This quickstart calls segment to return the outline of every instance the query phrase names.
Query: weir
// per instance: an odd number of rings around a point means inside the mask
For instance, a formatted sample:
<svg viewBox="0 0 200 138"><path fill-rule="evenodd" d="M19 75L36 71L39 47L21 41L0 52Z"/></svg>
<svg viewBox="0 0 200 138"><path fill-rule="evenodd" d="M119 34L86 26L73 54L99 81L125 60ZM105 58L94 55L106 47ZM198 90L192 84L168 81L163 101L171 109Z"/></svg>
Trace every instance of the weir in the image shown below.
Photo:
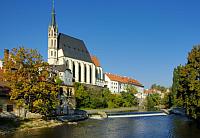
<svg viewBox="0 0 200 138"><path fill-rule="evenodd" d="M142 113L138 113L134 114L136 113L130 114L108 114L108 118L121 118L136 117L143 117L158 116L164 116L168 115L168 114L161 112L154 112L156 113L150 112L151 113L145 112L144 113L140 112Z"/></svg>

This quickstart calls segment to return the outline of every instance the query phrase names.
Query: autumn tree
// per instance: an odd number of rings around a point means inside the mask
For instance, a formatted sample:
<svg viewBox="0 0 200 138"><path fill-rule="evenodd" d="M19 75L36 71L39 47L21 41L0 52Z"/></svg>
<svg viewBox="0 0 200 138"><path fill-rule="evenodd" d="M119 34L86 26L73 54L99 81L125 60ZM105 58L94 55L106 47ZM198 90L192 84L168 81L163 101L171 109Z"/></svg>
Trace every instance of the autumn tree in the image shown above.
<svg viewBox="0 0 200 138"><path fill-rule="evenodd" d="M56 107L58 103L58 87L54 82L54 78L50 77L50 73L48 63L44 62L41 55L36 51L38 50L28 49L23 48L25 47L21 47L19 48L15 48L11 50L8 57L5 57L4 62L4 67L5 71L3 75L5 80L11 89L10 98L11 100L15 100L18 106L23 106L28 110L35 113L39 113L46 116L48 115L52 115L55 111Z"/></svg>

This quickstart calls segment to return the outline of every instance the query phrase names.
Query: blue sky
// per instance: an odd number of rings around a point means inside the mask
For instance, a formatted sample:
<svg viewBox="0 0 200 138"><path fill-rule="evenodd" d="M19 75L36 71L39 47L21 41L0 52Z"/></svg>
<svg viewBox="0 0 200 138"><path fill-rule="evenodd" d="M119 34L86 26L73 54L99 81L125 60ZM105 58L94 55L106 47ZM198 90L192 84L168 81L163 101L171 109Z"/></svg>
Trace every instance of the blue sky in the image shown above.
<svg viewBox="0 0 200 138"><path fill-rule="evenodd" d="M82 39L90 52L98 57L105 72L109 72L125 76L129 76L138 80L148 88L151 84L156 83L165 86L170 86L172 82L172 75L174 67L180 64L184 64L188 53L193 46L200 43L200 0L112 0L55 0L56 14L57 21L60 32ZM47 31L50 20L51 6L51 0L1 0L0 7L0 57L3 58L3 49L6 48L10 49L14 47L23 46L30 48L38 49L45 59L47 59Z"/></svg>

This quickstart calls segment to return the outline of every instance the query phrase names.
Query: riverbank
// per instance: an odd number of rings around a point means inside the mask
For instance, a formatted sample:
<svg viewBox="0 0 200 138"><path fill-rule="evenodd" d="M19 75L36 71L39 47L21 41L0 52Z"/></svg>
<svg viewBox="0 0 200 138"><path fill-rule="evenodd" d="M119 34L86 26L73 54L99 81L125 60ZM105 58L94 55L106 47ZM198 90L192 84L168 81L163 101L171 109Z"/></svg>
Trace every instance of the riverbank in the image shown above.
<svg viewBox="0 0 200 138"><path fill-rule="evenodd" d="M44 121L46 120L40 119L9 119L3 118L2 120L1 118L0 131L0 135L6 135L14 132L21 131L28 131L32 129L35 129L55 127L61 125L65 124L64 123L60 121L54 120Z"/></svg>
<svg viewBox="0 0 200 138"><path fill-rule="evenodd" d="M87 116L81 115L70 115L68 116L59 116L53 119L45 120L40 118L36 119L30 119L12 118L0 118L0 136L3 135L11 134L12 133L22 131L29 131L33 129L50 128L63 125L66 124L77 124L77 122L83 120L87 119Z"/></svg>

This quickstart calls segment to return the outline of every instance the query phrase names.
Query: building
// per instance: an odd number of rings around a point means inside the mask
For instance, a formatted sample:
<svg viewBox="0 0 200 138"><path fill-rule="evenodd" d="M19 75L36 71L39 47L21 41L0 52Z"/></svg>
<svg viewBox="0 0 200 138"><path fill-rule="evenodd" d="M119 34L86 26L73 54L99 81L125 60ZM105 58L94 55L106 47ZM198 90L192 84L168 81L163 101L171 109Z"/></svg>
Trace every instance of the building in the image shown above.
<svg viewBox="0 0 200 138"><path fill-rule="evenodd" d="M0 60L0 69L4 68L3 67L3 62L4 61Z"/></svg>
<svg viewBox="0 0 200 138"><path fill-rule="evenodd" d="M105 82L107 86L112 93L119 93L123 91L127 91L126 89L128 85L134 86L138 92L136 95L138 98L143 98L144 86L138 81L134 79L127 77L125 77L109 73L105 73Z"/></svg>
<svg viewBox="0 0 200 138"><path fill-rule="evenodd" d="M59 76L59 78L63 81L62 85L67 85L72 86L73 84L73 76L71 70L68 69L66 65L52 65L51 68L51 75L54 74L57 76Z"/></svg>
<svg viewBox="0 0 200 138"><path fill-rule="evenodd" d="M78 39L58 32L58 26L56 22L56 16L55 12L54 3L53 4L51 16L51 20L50 24L48 28L48 63L51 65L65 65L71 72L73 76L74 81L77 82L94 85L103 85L98 82L103 79L103 70L98 62L96 62L97 57L91 56L91 55L87 49L83 40Z"/></svg>

